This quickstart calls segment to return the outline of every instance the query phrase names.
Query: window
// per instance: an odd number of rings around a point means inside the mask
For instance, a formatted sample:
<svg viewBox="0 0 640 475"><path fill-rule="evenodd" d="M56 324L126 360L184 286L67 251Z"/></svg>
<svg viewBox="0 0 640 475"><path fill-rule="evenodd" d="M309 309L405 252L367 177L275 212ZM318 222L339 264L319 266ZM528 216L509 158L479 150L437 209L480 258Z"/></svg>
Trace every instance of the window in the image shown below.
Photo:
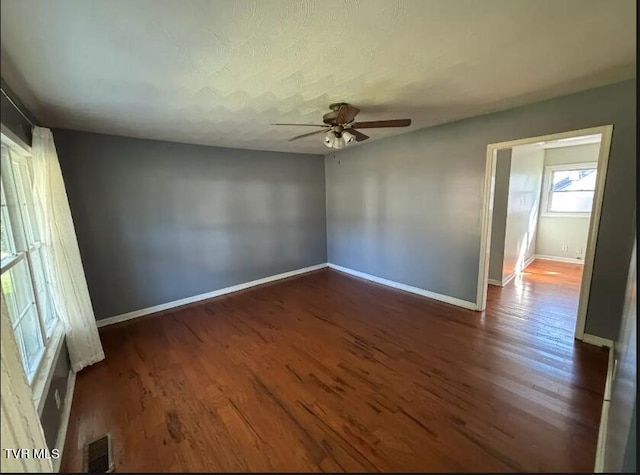
<svg viewBox="0 0 640 475"><path fill-rule="evenodd" d="M546 168L545 177L545 195L543 199L545 214L558 215L567 215L571 214L584 215L591 213L594 196L597 173L597 163L585 163L568 165L550 166Z"/></svg>
<svg viewBox="0 0 640 475"><path fill-rule="evenodd" d="M51 304L50 288L42 253L43 246L36 216L39 206L32 190L32 174L30 157L3 144L1 149L2 155L0 189L2 210L1 217L1 284L3 297L21 355L24 368L29 381L33 380L53 331L57 320Z"/></svg>

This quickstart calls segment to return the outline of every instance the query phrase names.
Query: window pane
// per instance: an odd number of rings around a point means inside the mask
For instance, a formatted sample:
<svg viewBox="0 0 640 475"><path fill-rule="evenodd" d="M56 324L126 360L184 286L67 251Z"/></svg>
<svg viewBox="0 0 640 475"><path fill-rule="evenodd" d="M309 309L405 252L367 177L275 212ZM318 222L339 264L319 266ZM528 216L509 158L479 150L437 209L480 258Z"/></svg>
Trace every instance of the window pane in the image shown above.
<svg viewBox="0 0 640 475"><path fill-rule="evenodd" d="M45 338L42 331L46 321L56 322L48 294L48 287L36 219L31 178L29 157L15 154L3 145L1 167L2 201L1 228L2 246L2 256L5 265L13 265L2 274L2 292L12 324L27 376L31 380L44 352Z"/></svg>
<svg viewBox="0 0 640 475"><path fill-rule="evenodd" d="M36 222L34 205L32 197L32 192L31 183L27 169L24 163L13 162L14 175L16 182L16 186L23 216L26 235L28 244L31 245L40 240Z"/></svg>
<svg viewBox="0 0 640 475"><path fill-rule="evenodd" d="M3 295L7 302L8 309L12 321L16 321L29 305L35 301L33 293L26 259L23 258L20 262L16 263L12 268L2 274L2 287Z"/></svg>
<svg viewBox="0 0 640 475"><path fill-rule="evenodd" d="M20 322L20 327L24 344L25 352L26 369L28 374L35 370L43 347L40 328L35 305L32 305Z"/></svg>
<svg viewBox="0 0 640 475"><path fill-rule="evenodd" d="M18 347L21 357L23 364L24 369L25 367L25 372L27 372L27 369L26 371L28 361L27 361L25 348L21 330L19 326L15 329L14 334L16 339L16 343Z"/></svg>
<svg viewBox="0 0 640 475"><path fill-rule="evenodd" d="M17 313L19 315L23 313L26 307L35 301L29 274L28 265L26 259L23 259L2 275L9 275L9 279L6 290L11 292L15 299ZM3 285L3 293L5 289Z"/></svg>
<svg viewBox="0 0 640 475"><path fill-rule="evenodd" d="M31 235L31 243L35 243L41 241L41 237L39 231L36 218L35 204L34 204L31 186L30 180L26 185L28 188L25 190L26 196L25 204L26 203L27 218L29 222L29 227Z"/></svg>
<svg viewBox="0 0 640 475"><path fill-rule="evenodd" d="M11 228L9 220L9 215L4 192L4 187L0 184L1 209L0 222L1 246L1 255L0 259L3 259L15 253L15 246L13 241L13 237L11 233Z"/></svg>
<svg viewBox="0 0 640 475"><path fill-rule="evenodd" d="M5 224L8 225L8 221L6 218L5 206L3 203L2 208L2 216L0 216L0 222L1 244L1 255L0 259L4 259L4 258L14 254L14 249L9 230Z"/></svg>
<svg viewBox="0 0 640 475"><path fill-rule="evenodd" d="M46 331L47 335L49 335L52 328L57 319L52 305L50 295L46 286L38 295L38 300L40 307L42 317Z"/></svg>
<svg viewBox="0 0 640 475"><path fill-rule="evenodd" d="M557 212L591 212L594 194L594 191L567 191L565 192L558 192L552 193L551 198L550 211Z"/></svg>
<svg viewBox="0 0 640 475"><path fill-rule="evenodd" d="M596 168L588 168L586 169L562 170L554 171L552 178L552 192L563 191L591 191L595 190L596 174Z"/></svg>
<svg viewBox="0 0 640 475"><path fill-rule="evenodd" d="M19 315L18 313L14 287L11 276L9 271L2 274L1 279L3 297L6 303L8 312L13 325L15 323Z"/></svg>
<svg viewBox="0 0 640 475"><path fill-rule="evenodd" d="M5 232L12 238L14 251L22 251L26 249L21 217L21 207L14 181L14 176L12 168L12 161L10 158L10 153L3 145L2 150L1 172L2 194L3 202L1 219L5 222Z"/></svg>
<svg viewBox="0 0 640 475"><path fill-rule="evenodd" d="M41 257L42 249L41 247L33 250L30 253L32 268L34 274L34 278L36 285L36 293L40 292L44 288L45 284L45 277L42 259Z"/></svg>

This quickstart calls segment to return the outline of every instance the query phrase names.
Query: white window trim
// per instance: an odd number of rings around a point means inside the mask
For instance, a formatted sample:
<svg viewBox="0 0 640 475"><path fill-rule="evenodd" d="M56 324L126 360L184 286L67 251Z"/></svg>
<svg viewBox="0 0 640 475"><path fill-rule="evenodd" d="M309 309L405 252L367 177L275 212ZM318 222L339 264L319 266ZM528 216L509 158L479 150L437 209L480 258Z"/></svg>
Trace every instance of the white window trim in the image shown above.
<svg viewBox="0 0 640 475"><path fill-rule="evenodd" d="M551 190L551 179L553 172L557 171L595 168L597 170L598 166L598 162L582 162L578 163L555 165L547 165L544 169L544 177L542 191L541 209L540 217L552 217L561 218L570 217L589 218L591 215L591 211L587 212L565 212L549 211L548 208L550 202Z"/></svg>
<svg viewBox="0 0 640 475"><path fill-rule="evenodd" d="M34 279L29 253L41 247L41 241L32 244L26 243L28 251L18 251L14 254L3 259L0 266L3 273L24 259L29 267L29 273L34 295L34 302L38 310L38 320L40 324L43 346L38 356L38 362L29 375L25 373L28 382L32 389L32 395L34 403L40 415L44 406L45 396L51 383L55 367L64 339L64 329L59 317L47 332L41 317ZM18 160L26 160L30 155L32 148L22 142L2 124L1 137L2 145L8 148L12 154L10 158L11 162ZM25 221L24 210L20 209L20 220ZM23 228L26 223L22 222Z"/></svg>
<svg viewBox="0 0 640 475"><path fill-rule="evenodd" d="M39 368L35 371L33 379L31 383L33 401L40 416L42 413L48 392L52 381L56 363L60 354L64 337L63 326L58 319L53 327L49 341L44 349L44 353L39 364Z"/></svg>
<svg viewBox="0 0 640 475"><path fill-rule="evenodd" d="M2 208L0 219L3 221L7 235L7 240L8 238L10 248L12 249L12 253L0 261L3 268L5 266L4 261L8 262L12 259L16 257L17 253L15 252L16 248L8 209L8 205L5 194L3 186L0 186L1 199L5 204Z"/></svg>

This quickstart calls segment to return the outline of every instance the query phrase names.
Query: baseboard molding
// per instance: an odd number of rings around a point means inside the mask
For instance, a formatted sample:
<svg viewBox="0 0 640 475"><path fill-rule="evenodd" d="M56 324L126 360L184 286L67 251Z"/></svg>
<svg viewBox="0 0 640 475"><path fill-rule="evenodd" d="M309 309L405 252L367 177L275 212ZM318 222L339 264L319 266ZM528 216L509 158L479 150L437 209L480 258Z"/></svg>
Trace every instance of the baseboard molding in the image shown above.
<svg viewBox="0 0 640 475"><path fill-rule="evenodd" d="M517 271L500 281L496 279L488 279L487 282L488 284L496 286L504 287L520 273L524 271L535 259L535 256L531 256L523 265L520 270Z"/></svg>
<svg viewBox="0 0 640 475"><path fill-rule="evenodd" d="M66 440L67 433L71 410L76 378L76 373L73 371L70 372L67 384L67 390L65 400L65 405L61 417L61 422L55 444L55 448L59 450L59 457L53 460L53 466L54 472L59 472L63 454L64 447Z"/></svg>
<svg viewBox="0 0 640 475"><path fill-rule="evenodd" d="M515 273L513 274L511 274L504 279L503 278L502 285L500 286L504 287L505 286L515 278L517 274Z"/></svg>
<svg viewBox="0 0 640 475"><path fill-rule="evenodd" d="M275 275L225 288L210 292L159 305L138 310L115 316L103 319L97 320L97 325L99 328L166 310L201 301L224 295L267 283L306 273L328 267L328 263L323 263L316 265L307 267Z"/></svg>
<svg viewBox="0 0 640 475"><path fill-rule="evenodd" d="M584 260L582 259L569 258L552 256L544 255L535 255L534 258L537 259L561 262L579 264L584 264Z"/></svg>
<svg viewBox="0 0 640 475"><path fill-rule="evenodd" d="M523 264L522 268L517 272L523 272L529 265L535 261L536 257L537 256L533 255Z"/></svg>
<svg viewBox="0 0 640 475"><path fill-rule="evenodd" d="M608 417L610 401L603 401L601 413L601 419L599 431L598 436L596 452L596 458L595 462L594 473L604 473L604 467L605 440L608 422Z"/></svg>
<svg viewBox="0 0 640 475"><path fill-rule="evenodd" d="M584 333L582 340L583 342L597 346L601 347L604 346L608 348L613 348L613 341L609 339L604 338L594 335Z"/></svg>
<svg viewBox="0 0 640 475"><path fill-rule="evenodd" d="M330 263L327 266L332 269L374 282L397 289L420 295L431 299L440 301L449 304L467 309L476 311L477 307L476 303L440 294L415 287L393 281L375 276L351 269Z"/></svg>
<svg viewBox="0 0 640 475"><path fill-rule="evenodd" d="M604 460L606 444L606 439L608 424L608 415L610 406L611 394L611 389L613 381L613 375L615 368L615 357L613 347L610 347L609 354L607 376L603 403L601 413L601 417L598 436L594 472L597 473L603 473L605 468L604 465Z"/></svg>
<svg viewBox="0 0 640 475"><path fill-rule="evenodd" d="M615 368L615 341L613 345L609 350L608 368L606 381L605 384L604 401L611 401L611 393L612 389L613 379Z"/></svg>
<svg viewBox="0 0 640 475"><path fill-rule="evenodd" d="M500 281L493 279L489 279L488 278L487 283L491 285L502 287L506 286L508 283L516 277L516 274L512 274L505 278L504 280Z"/></svg>

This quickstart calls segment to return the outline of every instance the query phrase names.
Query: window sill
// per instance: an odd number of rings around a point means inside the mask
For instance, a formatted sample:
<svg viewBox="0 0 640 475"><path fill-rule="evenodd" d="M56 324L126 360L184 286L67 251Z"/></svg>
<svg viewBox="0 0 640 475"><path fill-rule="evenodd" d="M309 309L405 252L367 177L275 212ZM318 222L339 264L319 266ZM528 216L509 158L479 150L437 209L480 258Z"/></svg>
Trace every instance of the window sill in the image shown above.
<svg viewBox="0 0 640 475"><path fill-rule="evenodd" d="M63 325L58 321L53 330L50 342L46 347L43 359L37 372L34 377L31 385L33 402L40 416L46 400L46 396L52 380L55 369L55 364L59 356L65 336L63 329Z"/></svg>
<svg viewBox="0 0 640 475"><path fill-rule="evenodd" d="M540 216L544 218L590 218L591 214L592 213L542 213Z"/></svg>

